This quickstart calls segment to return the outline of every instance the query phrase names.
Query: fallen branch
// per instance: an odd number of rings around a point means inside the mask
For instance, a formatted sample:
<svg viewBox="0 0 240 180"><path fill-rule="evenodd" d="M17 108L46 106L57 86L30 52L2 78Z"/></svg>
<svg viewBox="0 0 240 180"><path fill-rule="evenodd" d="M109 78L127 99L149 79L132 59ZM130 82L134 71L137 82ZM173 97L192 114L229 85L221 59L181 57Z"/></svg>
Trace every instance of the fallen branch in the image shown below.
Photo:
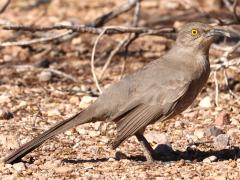
<svg viewBox="0 0 240 180"><path fill-rule="evenodd" d="M115 34L134 33L143 34L154 35L170 37L174 31L174 28L170 28L162 27L157 29L153 29L146 27L136 27L116 26L107 26L98 28L96 27L91 27L84 25L75 25L77 24L72 25L62 24L44 27L37 26L33 26L15 25L7 24L5 25L1 24L1 28L5 30L27 31L32 32L36 32L38 31L43 32L53 30L71 30L74 32L88 33L95 34L99 34L105 29L107 29L104 34L111 35Z"/></svg>
<svg viewBox="0 0 240 180"><path fill-rule="evenodd" d="M7 8L9 5L11 1L12 0L5 0L5 2L1 8L0 9L0 14L4 13Z"/></svg>
<svg viewBox="0 0 240 180"><path fill-rule="evenodd" d="M63 77L74 82L77 82L77 79L74 77L70 75L55 69L49 68L43 68L32 65L16 65L12 66L9 67L12 67L21 71L30 71L28 70L35 71L33 70L40 71L49 71L54 74L59 75L57 76Z"/></svg>
<svg viewBox="0 0 240 180"><path fill-rule="evenodd" d="M71 34L72 34L72 32L70 29L69 31L54 35L48 37L44 37L40 38L27 41L27 40L22 41L6 42L0 42L0 47L15 46L23 46L30 45L38 43L46 42L55 40Z"/></svg>

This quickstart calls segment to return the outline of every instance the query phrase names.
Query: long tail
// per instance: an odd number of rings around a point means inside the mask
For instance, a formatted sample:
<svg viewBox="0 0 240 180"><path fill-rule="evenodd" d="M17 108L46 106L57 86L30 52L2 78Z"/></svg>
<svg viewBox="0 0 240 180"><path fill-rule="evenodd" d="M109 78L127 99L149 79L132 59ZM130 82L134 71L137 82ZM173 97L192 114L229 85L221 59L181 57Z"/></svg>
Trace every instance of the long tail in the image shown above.
<svg viewBox="0 0 240 180"><path fill-rule="evenodd" d="M83 111L77 114L72 117L62 121L58 123L48 130L38 136L29 142L25 144L15 151L5 158L4 161L5 163L12 164L18 161L27 154L35 149L45 142L47 140L52 137L69 129L75 126L89 122L90 122L93 120L90 112L86 110Z"/></svg>

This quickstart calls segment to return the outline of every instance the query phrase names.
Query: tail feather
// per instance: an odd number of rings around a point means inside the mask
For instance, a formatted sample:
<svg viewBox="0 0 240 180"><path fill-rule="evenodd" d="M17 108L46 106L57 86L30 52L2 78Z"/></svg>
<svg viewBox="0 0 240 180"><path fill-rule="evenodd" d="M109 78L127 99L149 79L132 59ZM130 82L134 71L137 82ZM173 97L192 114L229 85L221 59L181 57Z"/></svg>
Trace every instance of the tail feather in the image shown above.
<svg viewBox="0 0 240 180"><path fill-rule="evenodd" d="M83 113L87 111L83 111L78 114L77 114L72 117L62 121L58 123L54 126L48 130L38 136L29 142L25 144L15 151L8 156L4 159L4 162L10 164L14 163L18 161L27 154L35 149L45 142L47 140L54 136L67 130L75 126L89 122L92 120L91 116L89 116L89 113Z"/></svg>

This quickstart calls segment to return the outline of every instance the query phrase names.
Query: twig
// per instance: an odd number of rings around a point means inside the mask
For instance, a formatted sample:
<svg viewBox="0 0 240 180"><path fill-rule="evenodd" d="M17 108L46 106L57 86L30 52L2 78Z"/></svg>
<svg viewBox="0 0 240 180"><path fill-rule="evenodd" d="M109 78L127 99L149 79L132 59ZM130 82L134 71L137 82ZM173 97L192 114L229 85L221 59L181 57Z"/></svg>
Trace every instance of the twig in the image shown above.
<svg viewBox="0 0 240 180"><path fill-rule="evenodd" d="M229 79L227 74L226 69L223 70L224 74L224 80L230 94L231 95L235 98L239 99L237 98L240 98L233 92L229 86L229 82L228 79Z"/></svg>
<svg viewBox="0 0 240 180"><path fill-rule="evenodd" d="M127 4L123 4L114 8L113 9L113 10L96 18L93 22L87 24L84 26L91 27L100 27L102 26L111 20L124 13L130 10L134 7L137 2L137 0L129 0ZM68 40L76 37L80 34L76 31L69 36L68 35Z"/></svg>
<svg viewBox="0 0 240 180"><path fill-rule="evenodd" d="M219 102L218 104L219 100L219 88L217 76L217 71L215 71L214 74L215 89L215 102L216 106L219 106Z"/></svg>
<svg viewBox="0 0 240 180"><path fill-rule="evenodd" d="M223 0L223 2L230 12L231 10L232 12L232 7L230 2L227 0Z"/></svg>
<svg viewBox="0 0 240 180"><path fill-rule="evenodd" d="M112 50L99 76L99 80L100 79L104 76L104 74L107 68L111 62L112 59L123 46L128 47L128 46L132 41L128 39L132 39L132 35L135 37L137 37L135 33L134 34L129 34L129 36L124 39L125 40L120 41L116 47ZM140 0L135 0L136 4L135 8L134 15L132 23L132 26L136 27L138 25L140 14L140 6L141 8ZM127 47L126 50L127 52Z"/></svg>
<svg viewBox="0 0 240 180"><path fill-rule="evenodd" d="M120 72L119 81L123 76L124 72L126 64L126 63L125 59L121 60L123 61L121 69L121 74Z"/></svg>
<svg viewBox="0 0 240 180"><path fill-rule="evenodd" d="M9 5L11 1L12 0L5 0L5 2L1 8L0 9L0 14L4 13L7 8Z"/></svg>
<svg viewBox="0 0 240 180"><path fill-rule="evenodd" d="M192 145L198 146L202 144L210 143L214 143L213 142L212 140L208 140L206 141L202 141L192 142L187 145L189 147L194 146Z"/></svg>
<svg viewBox="0 0 240 180"><path fill-rule="evenodd" d="M134 13L132 25L133 26L135 27L139 25L138 24L140 17L140 13L141 5L140 0L136 0L135 10Z"/></svg>
<svg viewBox="0 0 240 180"><path fill-rule="evenodd" d="M116 34L133 33L155 35L163 36L168 37L174 32L174 29L172 28L160 27L162 28L153 29L146 27L136 27L116 26L107 26L98 28L94 27L91 27L83 25L79 25L75 24L73 25L61 24L50 26L43 27L37 26L26 26L22 25L4 24L0 24L1 28L5 30L9 30L26 31L32 32L43 31L43 32L53 30L62 30L66 29L67 30L71 30L75 32L87 33L96 34L100 34L104 29L108 29L104 33L110 35Z"/></svg>
<svg viewBox="0 0 240 180"><path fill-rule="evenodd" d="M96 47L100 39L104 34L107 30L108 29L104 29L96 39L96 40L93 47L91 58L91 70L93 77L93 79L97 88L100 93L102 93L102 91L99 84L97 76L95 72L95 68L94 63L95 57Z"/></svg>
<svg viewBox="0 0 240 180"><path fill-rule="evenodd" d="M232 9L234 17L237 22L239 22L240 20L240 19L237 13L238 0L235 0L233 4L233 11Z"/></svg>
<svg viewBox="0 0 240 180"><path fill-rule="evenodd" d="M28 40L24 41L20 41L16 42L17 41L11 42L0 42L0 47L13 46L23 46L30 45L38 43L42 43L45 42L50 41L61 38L68 35L72 33L72 31L70 30L66 32L65 32L55 35L54 35L47 37L40 38L27 41Z"/></svg>
<svg viewBox="0 0 240 180"><path fill-rule="evenodd" d="M11 66L9 67L14 67L16 69L21 69L21 71L34 70L44 71L48 71L52 72L52 73L65 78L74 81L72 82L77 82L77 79L70 75L55 69L49 68L42 68L32 65L13 65L15 66Z"/></svg>
<svg viewBox="0 0 240 180"><path fill-rule="evenodd" d="M123 40L117 44L119 45L115 46L117 47L113 49L110 54L100 73L99 77L100 81L104 75L104 74L112 59L116 54L123 46L125 42L126 39Z"/></svg>
<svg viewBox="0 0 240 180"><path fill-rule="evenodd" d="M133 8L140 0L128 0L128 3L126 4L124 4L114 8L113 10L97 18L96 19L93 23L89 23L88 26L94 27L98 27L102 26L111 20L115 18L121 14L126 12Z"/></svg>
<svg viewBox="0 0 240 180"><path fill-rule="evenodd" d="M53 73L54 74L64 77L64 78L72 80L73 82L77 82L77 79L70 75L58 70L50 68L46 68L48 69L44 68L48 71L49 71Z"/></svg>

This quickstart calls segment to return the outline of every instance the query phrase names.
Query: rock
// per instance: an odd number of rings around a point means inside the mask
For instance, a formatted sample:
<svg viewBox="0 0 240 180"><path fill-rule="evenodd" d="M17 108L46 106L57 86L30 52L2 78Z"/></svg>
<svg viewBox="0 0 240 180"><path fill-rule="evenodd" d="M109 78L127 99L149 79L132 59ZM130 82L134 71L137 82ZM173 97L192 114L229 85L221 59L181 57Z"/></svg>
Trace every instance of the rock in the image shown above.
<svg viewBox="0 0 240 180"><path fill-rule="evenodd" d="M184 123L181 121L176 121L174 127L176 128L180 128L184 127Z"/></svg>
<svg viewBox="0 0 240 180"><path fill-rule="evenodd" d="M9 55L4 55L3 58L4 61L7 62L12 61L13 57ZM2 1L1 0L1 2L2 2ZM2 5L1 6L2 8Z"/></svg>
<svg viewBox="0 0 240 180"><path fill-rule="evenodd" d="M82 38L80 37L76 38L75 37L72 41L72 44L75 45L80 45L82 42Z"/></svg>
<svg viewBox="0 0 240 180"><path fill-rule="evenodd" d="M207 96L205 97L200 101L199 106L203 108L208 108L212 107L212 101L211 97Z"/></svg>
<svg viewBox="0 0 240 180"><path fill-rule="evenodd" d="M204 130L202 129L196 129L194 132L194 136L195 136L199 139L203 138L205 134Z"/></svg>
<svg viewBox="0 0 240 180"><path fill-rule="evenodd" d="M115 160L115 159L111 157L107 160L110 162L116 161Z"/></svg>
<svg viewBox="0 0 240 180"><path fill-rule="evenodd" d="M67 132L66 130L64 134L66 134L68 136L74 135L73 134L72 130L67 130Z"/></svg>
<svg viewBox="0 0 240 180"><path fill-rule="evenodd" d="M214 136L215 137L219 135L224 133L222 130L214 126L207 128L205 131L206 136Z"/></svg>
<svg viewBox="0 0 240 180"><path fill-rule="evenodd" d="M223 112L219 114L215 120L215 124L219 126L226 125L230 124L230 117L228 113L227 112Z"/></svg>
<svg viewBox="0 0 240 180"><path fill-rule="evenodd" d="M95 97L87 96L83 96L81 99L81 101L79 105L79 107L84 109L88 107L96 98Z"/></svg>
<svg viewBox="0 0 240 180"><path fill-rule="evenodd" d="M69 101L69 102L73 104L77 104L77 106L80 102L78 97L76 96L74 96L70 98Z"/></svg>
<svg viewBox="0 0 240 180"><path fill-rule="evenodd" d="M63 174L71 172L74 170L73 167L60 166L62 167L58 167L54 169L56 173Z"/></svg>
<svg viewBox="0 0 240 180"><path fill-rule="evenodd" d="M89 133L81 126L77 126L76 129L77 132L81 135L87 135Z"/></svg>
<svg viewBox="0 0 240 180"><path fill-rule="evenodd" d="M52 73L49 71L42 71L39 75L38 73L38 77L39 81L44 82L50 81L52 78Z"/></svg>
<svg viewBox="0 0 240 180"><path fill-rule="evenodd" d="M101 136L101 143L102 141L105 145L106 144L110 142L110 139L106 136Z"/></svg>
<svg viewBox="0 0 240 180"><path fill-rule="evenodd" d="M231 124L234 125L239 126L240 124L239 120L235 119L236 118L231 118Z"/></svg>
<svg viewBox="0 0 240 180"><path fill-rule="evenodd" d="M226 177L224 176L216 176L212 179L215 180L226 180Z"/></svg>
<svg viewBox="0 0 240 180"><path fill-rule="evenodd" d="M166 177L156 177L155 180L168 180L168 178Z"/></svg>
<svg viewBox="0 0 240 180"><path fill-rule="evenodd" d="M60 116L61 114L59 110L55 108L54 109L50 109L47 111L47 115L50 116Z"/></svg>
<svg viewBox="0 0 240 180"><path fill-rule="evenodd" d="M98 131L88 131L88 134L92 137L96 137L100 135L100 132Z"/></svg>
<svg viewBox="0 0 240 180"><path fill-rule="evenodd" d="M5 164L5 167L8 169L10 169L14 166L11 164Z"/></svg>
<svg viewBox="0 0 240 180"><path fill-rule="evenodd" d="M19 172L22 171L26 170L25 164L21 162L13 164L13 169L14 169Z"/></svg>
<svg viewBox="0 0 240 180"><path fill-rule="evenodd" d="M3 119L8 120L13 118L14 117L12 112L3 110L0 110L0 119Z"/></svg>
<svg viewBox="0 0 240 180"><path fill-rule="evenodd" d="M214 162L218 159L217 158L216 156L210 156L204 159L203 160L204 163L209 163Z"/></svg>
<svg viewBox="0 0 240 180"><path fill-rule="evenodd" d="M214 138L214 147L219 149L223 149L227 147L229 143L229 136L225 134L222 134L218 135L218 136Z"/></svg>
<svg viewBox="0 0 240 180"><path fill-rule="evenodd" d="M171 145L168 135L165 133L160 133L152 131L150 133L149 131L146 135L147 140L150 142L158 144L167 144L168 146L172 146Z"/></svg>
<svg viewBox="0 0 240 180"><path fill-rule="evenodd" d="M1 180L12 180L17 179L16 175L3 175L1 178Z"/></svg>
<svg viewBox="0 0 240 180"><path fill-rule="evenodd" d="M8 103L12 100L10 98L11 96L10 95L5 93L5 94L0 95L0 104Z"/></svg>
<svg viewBox="0 0 240 180"><path fill-rule="evenodd" d="M94 123L93 122L94 130L98 131L99 130L100 130L102 124L103 123L99 121Z"/></svg>

